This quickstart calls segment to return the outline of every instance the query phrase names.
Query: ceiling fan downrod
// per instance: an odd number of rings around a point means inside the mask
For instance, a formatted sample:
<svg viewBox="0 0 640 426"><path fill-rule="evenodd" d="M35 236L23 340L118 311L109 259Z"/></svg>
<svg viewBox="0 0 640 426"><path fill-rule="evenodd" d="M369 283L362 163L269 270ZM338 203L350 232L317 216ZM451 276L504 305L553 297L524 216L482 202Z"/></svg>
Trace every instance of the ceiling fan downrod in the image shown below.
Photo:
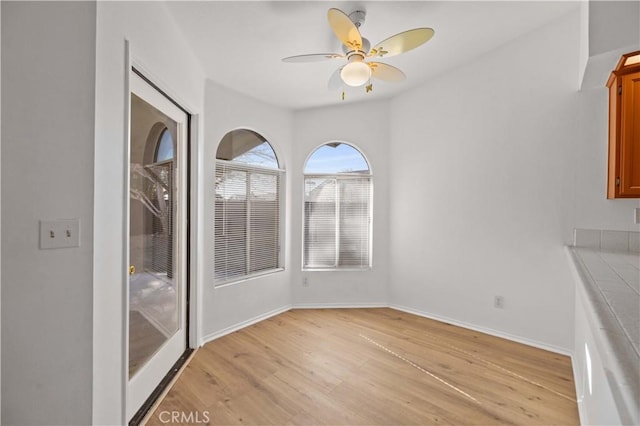
<svg viewBox="0 0 640 426"><path fill-rule="evenodd" d="M365 23L366 13L365 11L357 10L348 15L349 18L354 24L358 29Z"/></svg>

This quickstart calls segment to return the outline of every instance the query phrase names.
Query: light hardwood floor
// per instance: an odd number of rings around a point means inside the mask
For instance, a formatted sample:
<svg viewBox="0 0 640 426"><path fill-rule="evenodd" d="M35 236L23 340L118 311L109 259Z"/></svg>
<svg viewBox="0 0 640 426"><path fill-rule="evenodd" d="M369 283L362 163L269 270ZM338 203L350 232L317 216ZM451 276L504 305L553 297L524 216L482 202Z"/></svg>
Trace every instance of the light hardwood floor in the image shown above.
<svg viewBox="0 0 640 426"><path fill-rule="evenodd" d="M164 425L173 413L190 416L194 423L208 420L210 424L285 425L328 425L477 424L570 425L579 423L571 365L569 357L390 309L291 310L211 342L199 350L148 421L148 425Z"/></svg>

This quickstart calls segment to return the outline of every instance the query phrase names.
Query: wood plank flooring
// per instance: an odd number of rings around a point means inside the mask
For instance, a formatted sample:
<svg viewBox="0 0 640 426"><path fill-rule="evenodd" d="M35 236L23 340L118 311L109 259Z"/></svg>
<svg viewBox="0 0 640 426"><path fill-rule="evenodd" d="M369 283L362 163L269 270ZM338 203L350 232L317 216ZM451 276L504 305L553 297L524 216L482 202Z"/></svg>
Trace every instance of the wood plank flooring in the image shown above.
<svg viewBox="0 0 640 426"><path fill-rule="evenodd" d="M414 425L446 424L467 425L510 424L570 425L579 423L571 365L568 357L387 308L380 309L292 310L228 335L209 343L199 350L148 421L148 425L165 425L171 415L181 415L183 423L246 425Z"/></svg>

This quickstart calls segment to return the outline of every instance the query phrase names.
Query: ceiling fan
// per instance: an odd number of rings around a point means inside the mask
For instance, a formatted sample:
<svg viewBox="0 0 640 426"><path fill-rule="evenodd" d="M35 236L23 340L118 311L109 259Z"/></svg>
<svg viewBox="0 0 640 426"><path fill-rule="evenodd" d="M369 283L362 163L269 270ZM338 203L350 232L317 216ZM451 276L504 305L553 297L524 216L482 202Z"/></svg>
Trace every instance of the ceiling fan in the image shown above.
<svg viewBox="0 0 640 426"><path fill-rule="evenodd" d="M366 15L364 11L356 11L348 15L336 8L330 8L328 12L328 21L337 38L343 43L343 54L335 53L307 54L288 57L281 59L285 62L294 63L313 62L338 59L346 59L347 63L336 70L330 78L328 86L331 91L342 87L342 83L354 87L361 86L368 82L365 92L370 92L372 88L371 77L384 81L395 82L404 80L407 76L399 69L387 64L370 60L374 58L385 58L397 55L413 49L423 44L432 38L435 32L432 28L417 28L396 34L382 41L371 48L369 41L361 36L359 29L364 22ZM341 96L344 100L344 89Z"/></svg>

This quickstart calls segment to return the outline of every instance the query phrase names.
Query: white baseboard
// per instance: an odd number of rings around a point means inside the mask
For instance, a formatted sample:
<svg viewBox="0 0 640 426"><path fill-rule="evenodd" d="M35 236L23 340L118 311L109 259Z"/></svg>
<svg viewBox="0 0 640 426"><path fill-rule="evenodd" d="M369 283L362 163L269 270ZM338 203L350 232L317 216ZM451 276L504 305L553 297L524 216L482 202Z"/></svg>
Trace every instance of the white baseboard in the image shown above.
<svg viewBox="0 0 640 426"><path fill-rule="evenodd" d="M218 331L209 334L204 336L200 339L199 346L202 346L207 343L216 339L254 324L285 312L289 311L291 308L290 304L285 306L281 307L233 325L227 327Z"/></svg>
<svg viewBox="0 0 640 426"><path fill-rule="evenodd" d="M512 341L556 353L567 356L571 356L572 352L570 349L548 344L534 340L511 334L501 331L468 323L450 318L422 311L404 306L391 304L390 308L427 318L451 324L457 326L497 337L503 338Z"/></svg>
<svg viewBox="0 0 640 426"><path fill-rule="evenodd" d="M390 306L386 303L378 302L373 302L369 303L307 303L293 304L290 309L346 309L369 308L386 308Z"/></svg>

